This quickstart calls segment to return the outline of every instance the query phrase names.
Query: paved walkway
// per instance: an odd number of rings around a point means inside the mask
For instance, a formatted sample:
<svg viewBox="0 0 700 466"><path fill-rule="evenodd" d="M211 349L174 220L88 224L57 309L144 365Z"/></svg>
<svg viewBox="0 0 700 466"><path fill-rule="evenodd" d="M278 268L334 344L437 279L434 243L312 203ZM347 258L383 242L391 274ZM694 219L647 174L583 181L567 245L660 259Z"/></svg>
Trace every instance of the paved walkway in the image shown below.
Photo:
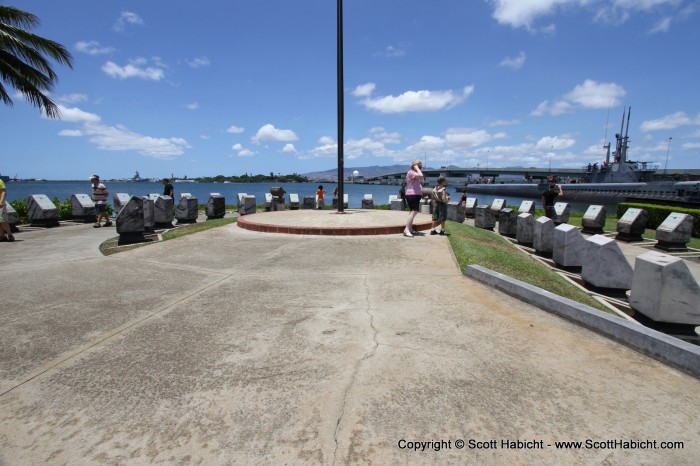
<svg viewBox="0 0 700 466"><path fill-rule="evenodd" d="M255 233L232 225L114 255L101 257L96 246L115 232L86 225L19 234L16 244L1 244L3 297L0 315L0 464L327 464L492 464L515 463L544 464L697 464L700 454L697 414L700 410L700 381L563 320L463 277L444 236L405 238L400 235L335 237ZM657 449L622 449L605 442L592 449L556 449L555 441L655 441ZM436 444L423 443L425 451L410 451L408 442L450 441L435 452ZM502 440L523 441L531 448L505 449ZM666 441L683 442L683 449L660 450ZM469 449L469 441L479 442L480 449ZM458 439L468 443L457 449Z"/></svg>

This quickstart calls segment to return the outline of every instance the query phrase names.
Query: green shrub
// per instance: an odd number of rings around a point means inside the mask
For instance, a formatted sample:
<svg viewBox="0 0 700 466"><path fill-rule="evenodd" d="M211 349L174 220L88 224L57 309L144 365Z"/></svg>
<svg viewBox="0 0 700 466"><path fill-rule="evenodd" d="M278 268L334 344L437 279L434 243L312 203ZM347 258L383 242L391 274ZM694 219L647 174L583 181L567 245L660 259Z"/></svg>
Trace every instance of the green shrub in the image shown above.
<svg viewBox="0 0 700 466"><path fill-rule="evenodd" d="M56 206L58 210L59 220L69 220L73 218L72 213L72 203L71 199L67 199L62 202L56 197L54 197L53 202L55 206Z"/></svg>
<svg viewBox="0 0 700 466"><path fill-rule="evenodd" d="M20 199L18 200L14 200L9 203L16 212L17 212L19 224L24 224L28 223L28 205L25 199Z"/></svg>
<svg viewBox="0 0 700 466"><path fill-rule="evenodd" d="M694 219L693 225L692 236L696 237L700 237L700 209L694 208L688 208L673 206L667 206L651 204L623 202L618 204L617 211L617 215L618 219L622 217L628 208L637 208L644 209L647 213L648 218L646 226L651 229L656 229L672 212L692 215Z"/></svg>

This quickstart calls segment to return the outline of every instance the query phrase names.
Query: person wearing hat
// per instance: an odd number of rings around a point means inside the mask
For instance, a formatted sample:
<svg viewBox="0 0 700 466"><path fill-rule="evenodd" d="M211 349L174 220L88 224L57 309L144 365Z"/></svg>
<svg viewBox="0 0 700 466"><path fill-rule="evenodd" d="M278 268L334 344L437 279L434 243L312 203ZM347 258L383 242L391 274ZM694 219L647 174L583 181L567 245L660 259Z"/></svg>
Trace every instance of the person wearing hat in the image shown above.
<svg viewBox="0 0 700 466"><path fill-rule="evenodd" d="M112 225L106 210L106 205L109 193L105 185L101 183L98 175L94 175L90 178L92 185L92 199L95 204L96 212L96 222L93 228L101 228L100 221L103 217L105 221L104 226L108 227Z"/></svg>
<svg viewBox="0 0 700 466"><path fill-rule="evenodd" d="M556 214L554 207L554 200L558 197L563 197L564 194L561 186L557 185L554 178L552 176L549 181L549 187L542 195L542 202L546 217L555 220Z"/></svg>
<svg viewBox="0 0 700 466"><path fill-rule="evenodd" d="M446 188L447 184L446 177L440 176L437 180L437 186L433 189L431 194L433 205L432 224L431 235L436 235L438 234L436 230L437 225L441 225L441 230L439 234L445 236L445 222L447 218L447 205L450 199L449 194Z"/></svg>

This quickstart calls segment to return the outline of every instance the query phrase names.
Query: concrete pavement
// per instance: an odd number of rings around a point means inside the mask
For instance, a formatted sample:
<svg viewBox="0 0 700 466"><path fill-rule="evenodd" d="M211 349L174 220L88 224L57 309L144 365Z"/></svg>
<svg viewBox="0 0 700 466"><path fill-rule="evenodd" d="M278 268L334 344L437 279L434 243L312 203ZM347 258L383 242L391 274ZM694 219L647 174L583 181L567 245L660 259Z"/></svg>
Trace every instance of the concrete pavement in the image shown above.
<svg viewBox="0 0 700 466"><path fill-rule="evenodd" d="M696 464L700 455L700 431L695 414L700 411L700 381L587 330L463 277L443 236L405 238L400 235L336 237L286 235L251 232L231 225L103 258L97 245L115 232L86 225L20 234L18 243L1 245L3 295L0 316L0 464L252 464L608 463ZM555 441L587 441L656 440L657 449L610 448L610 443L595 443L596 448L556 449ZM529 448L505 449L503 441L528 441ZM683 442L683 448L659 449L666 441ZM425 451L413 451L407 442L424 442ZM464 449L456 448L457 439L467 442Z"/></svg>

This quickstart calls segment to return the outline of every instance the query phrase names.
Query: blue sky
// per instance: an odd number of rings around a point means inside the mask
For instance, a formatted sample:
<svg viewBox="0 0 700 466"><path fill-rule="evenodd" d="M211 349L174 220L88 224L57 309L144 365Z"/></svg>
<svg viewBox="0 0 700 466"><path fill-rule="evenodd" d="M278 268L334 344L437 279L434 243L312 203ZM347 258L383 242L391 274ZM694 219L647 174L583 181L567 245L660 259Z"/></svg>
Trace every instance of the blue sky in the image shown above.
<svg viewBox="0 0 700 466"><path fill-rule="evenodd" d="M575 167L604 160L604 141L613 141L625 106L632 106L629 158L665 165L668 152L668 168L700 168L700 1L678 0L345 0L345 166L388 165L426 158L429 166L548 166ZM134 1L104 2L56 0L6 2L37 15L42 24L33 32L64 44L74 56L74 70L56 65L60 80L51 96L61 104L62 120L48 120L13 91L14 107L0 106L2 141L1 174L52 179L85 179L95 172L107 178L131 177L136 169L145 177L226 175L307 172L336 167L336 2L331 0Z"/></svg>

